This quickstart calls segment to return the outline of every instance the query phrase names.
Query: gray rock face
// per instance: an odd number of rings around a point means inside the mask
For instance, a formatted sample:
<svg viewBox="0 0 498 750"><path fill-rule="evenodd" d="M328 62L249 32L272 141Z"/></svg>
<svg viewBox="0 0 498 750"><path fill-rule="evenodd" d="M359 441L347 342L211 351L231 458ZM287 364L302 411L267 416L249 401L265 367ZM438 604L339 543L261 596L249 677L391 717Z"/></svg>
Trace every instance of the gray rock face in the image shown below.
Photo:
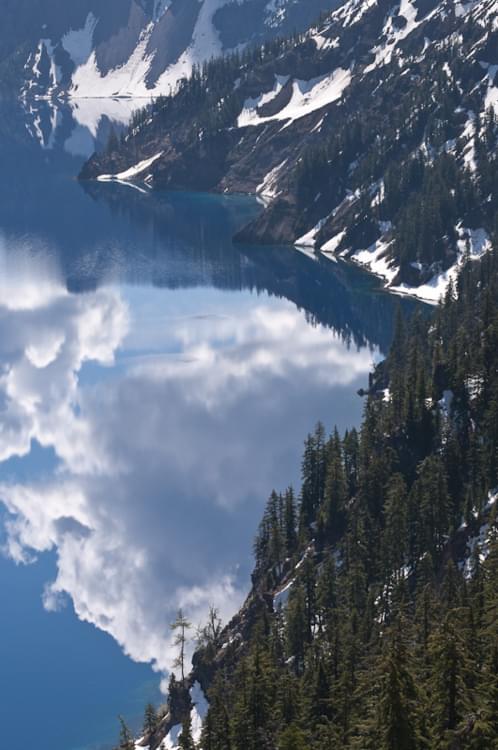
<svg viewBox="0 0 498 750"><path fill-rule="evenodd" d="M227 51L306 28L322 12L338 5L338 0L105 0L74 0L70 3L64 0L4 0L0 33L0 78L3 86L19 90L27 97L50 97L68 95L74 98L117 96L143 97L171 93L180 78L188 76L194 66Z"/></svg>

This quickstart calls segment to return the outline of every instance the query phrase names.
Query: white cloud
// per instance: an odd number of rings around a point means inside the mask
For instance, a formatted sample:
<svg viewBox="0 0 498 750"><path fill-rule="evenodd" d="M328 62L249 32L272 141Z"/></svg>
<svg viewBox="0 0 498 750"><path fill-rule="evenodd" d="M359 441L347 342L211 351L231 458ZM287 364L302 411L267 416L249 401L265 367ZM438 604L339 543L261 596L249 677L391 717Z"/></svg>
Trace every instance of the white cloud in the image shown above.
<svg viewBox="0 0 498 750"><path fill-rule="evenodd" d="M44 589L44 604L53 611L69 596L78 616L112 635L135 661L150 661L159 672L168 672L173 654L169 625L178 607L183 607L196 625L203 620L210 604L217 605L226 620L241 603L249 582L250 544L265 497L274 485L285 486L297 464L301 440L337 388L335 406L338 422L350 417L350 386L365 377L370 366L371 352L350 350L327 329L307 324L304 315L288 302L215 292L189 292L187 303L182 292L148 290L144 308L134 302L132 317L123 294L109 288L83 295L71 295L55 282L46 282L43 296L31 295L28 306L13 305L7 293L0 300L0 460L29 454L32 439L53 450L57 458L57 467L25 481L2 482L0 496L8 510L6 551L16 562L30 562L35 555L53 548L57 554L57 578ZM85 384L85 363L97 365L98 376Z"/></svg>

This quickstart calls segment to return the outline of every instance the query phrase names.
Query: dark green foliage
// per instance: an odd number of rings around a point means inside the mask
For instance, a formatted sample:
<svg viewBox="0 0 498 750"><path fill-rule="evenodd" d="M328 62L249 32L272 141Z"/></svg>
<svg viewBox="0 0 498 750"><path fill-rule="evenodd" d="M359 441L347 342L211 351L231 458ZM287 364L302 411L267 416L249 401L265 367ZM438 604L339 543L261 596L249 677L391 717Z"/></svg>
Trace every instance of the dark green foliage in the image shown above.
<svg viewBox="0 0 498 750"><path fill-rule="evenodd" d="M123 718L119 716L120 727L120 731L119 750L134 750L135 744L132 734L128 726Z"/></svg>
<svg viewBox="0 0 498 750"><path fill-rule="evenodd" d="M256 47L247 47L242 53L236 52L220 57L212 58L201 66L195 64L189 78L181 79L172 95L158 97L149 105L134 112L129 129L128 138L135 138L143 128L147 127L149 136L153 137L167 128L172 126L178 117L185 117L189 124L189 142L194 143L201 138L207 140L223 128L232 126L242 108L243 100L236 82L246 77L251 80L253 70L264 66L270 61L299 44L301 37L297 35L287 39L275 39Z"/></svg>
<svg viewBox="0 0 498 750"><path fill-rule="evenodd" d="M155 707L150 703L145 707L143 730L144 735L150 735L154 734L158 726L158 716Z"/></svg>
<svg viewBox="0 0 498 750"><path fill-rule="evenodd" d="M406 334L404 321L398 320L392 354L375 370L361 431L327 437L322 424L306 439L302 470L302 485L297 509L293 493L272 493L257 539L253 598L265 596L268 606L257 616L235 661L216 671L209 695L211 704L204 730L206 749L331 750L486 750L498 747L498 539L493 505L487 505L487 492L497 485L495 399L498 388L498 258L492 253L479 264L467 264L457 282L458 297L451 290L431 320L415 319ZM267 594L286 589L289 598L274 610Z"/></svg>
<svg viewBox="0 0 498 750"><path fill-rule="evenodd" d="M319 194L327 197L326 203L335 206L356 190L362 195L355 205L355 214L348 223L341 247L363 248L372 244L379 236L378 221L392 224L389 253L400 269L400 278L412 283L420 278L419 272L433 274L440 268L447 268L456 258L456 224L463 219L465 226L483 225L491 232L498 206L495 195L498 164L495 147L498 131L495 114L490 111L485 115L485 124L476 121L475 130L484 134L475 138L475 177L470 170L462 168L462 159L447 151L445 145L454 142L457 154L460 147L454 136L463 129L460 91L448 77L439 75L443 63L457 67L451 45L445 45L424 60L425 71L415 86L400 90L397 76L386 76L378 95L353 112L334 125L333 135L307 147L299 161L295 174L297 198L302 206L313 204ZM381 196L371 203L372 188L381 179L383 184Z"/></svg>
<svg viewBox="0 0 498 750"><path fill-rule="evenodd" d="M308 750L305 734L296 724L290 724L283 729L278 739L278 750Z"/></svg>
<svg viewBox="0 0 498 750"><path fill-rule="evenodd" d="M182 724L182 729L180 734L178 738L178 747L182 750L197 750L192 736L192 725L191 716L188 712Z"/></svg>

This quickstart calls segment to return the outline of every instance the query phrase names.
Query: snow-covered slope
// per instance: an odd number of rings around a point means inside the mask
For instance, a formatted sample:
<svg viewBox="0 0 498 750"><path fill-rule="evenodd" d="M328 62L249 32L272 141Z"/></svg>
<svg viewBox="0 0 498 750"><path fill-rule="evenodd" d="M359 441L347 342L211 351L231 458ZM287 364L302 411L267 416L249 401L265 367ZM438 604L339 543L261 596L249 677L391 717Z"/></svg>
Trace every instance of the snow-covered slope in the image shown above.
<svg viewBox="0 0 498 750"><path fill-rule="evenodd" d="M322 11L337 6L339 0L108 0L104 3L98 0L19 0L15 9L2 11L3 26L0 30L0 66L21 66L22 90L25 97L50 97L66 94L73 98L102 97L147 97L168 93L175 89L178 80L190 74L193 67L232 49L241 49L248 44L306 28Z"/></svg>

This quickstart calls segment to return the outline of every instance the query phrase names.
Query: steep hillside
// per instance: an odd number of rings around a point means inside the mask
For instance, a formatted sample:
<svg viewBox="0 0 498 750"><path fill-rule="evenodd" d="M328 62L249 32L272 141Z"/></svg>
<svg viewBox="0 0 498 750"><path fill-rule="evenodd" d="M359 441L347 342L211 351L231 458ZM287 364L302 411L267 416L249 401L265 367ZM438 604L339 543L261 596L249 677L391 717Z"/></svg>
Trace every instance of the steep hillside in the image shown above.
<svg viewBox="0 0 498 750"><path fill-rule="evenodd" d="M495 83L498 61L498 6L493 0L475 0L464 4L446 0L351 0L305 34L206 65L183 84L176 96L162 99L134 118L131 131L122 143L110 143L108 152L94 156L81 174L84 178L145 180L150 187L255 192L269 202L266 212L238 236L240 242L297 243L349 257L380 275L391 289L437 301L466 255L477 259L489 248L497 210L496 111L498 104L498 87Z"/></svg>
<svg viewBox="0 0 498 750"><path fill-rule="evenodd" d="M173 91L179 79L190 74L193 66L231 49L305 28L323 11L337 6L337 0L109 0L104 3L96 0L8 0L2 4L0 36L0 68L2 87L22 88L25 97L52 97L67 94L74 98L129 96L147 97Z"/></svg>
<svg viewBox="0 0 498 750"><path fill-rule="evenodd" d="M228 627L222 631L215 612L200 636L192 675L182 682L172 678L170 700L161 717L146 717L145 732L135 747L196 748L194 737L204 750L490 750L498 743L498 490L498 257L494 251L478 264L469 262L429 323L416 316L407 328L400 317L390 357L375 370L361 430L327 436L321 424L305 441L300 492L272 492L255 541L255 565L252 594ZM131 738L120 747L135 748Z"/></svg>

